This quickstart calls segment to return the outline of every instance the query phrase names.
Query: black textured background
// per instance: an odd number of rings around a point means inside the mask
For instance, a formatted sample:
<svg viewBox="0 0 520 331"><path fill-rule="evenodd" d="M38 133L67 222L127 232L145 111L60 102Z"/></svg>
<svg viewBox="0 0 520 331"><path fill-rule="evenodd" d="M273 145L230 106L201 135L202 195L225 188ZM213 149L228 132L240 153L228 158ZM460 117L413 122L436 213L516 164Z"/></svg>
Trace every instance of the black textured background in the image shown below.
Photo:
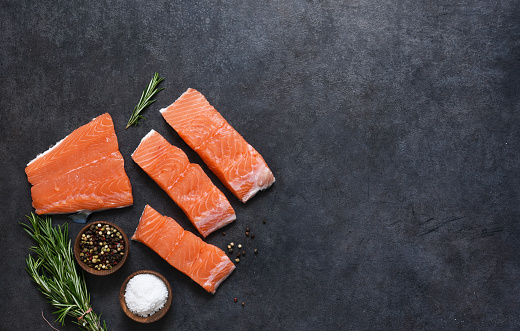
<svg viewBox="0 0 520 331"><path fill-rule="evenodd" d="M519 148L520 138L520 3L516 1L421 1L399 0L295 1L28 1L0 0L0 200L2 204L0 236L0 330L50 330L40 313L61 330L77 329L69 320L64 328L53 321L52 310L23 268L32 242L19 225L31 211L30 189L23 168L34 157L78 127L106 111L111 114L134 192L135 206L93 214L91 220L112 220L132 235L145 203L174 218L188 230L196 231L178 207L129 157L141 139L152 127L186 152L192 162L203 163L165 122L158 112L190 87L197 88L264 157L277 178L275 185L243 205L203 166L217 186L229 197L239 219L206 241L223 248L231 241L243 243L249 252L213 297L142 244L133 242L129 259L120 272L106 277L86 276L95 310L103 315L110 330L465 330L520 330ZM152 325L140 325L127 318L118 305L120 283L133 271L152 268L166 276L174 289L173 305L164 319ZM146 121L125 131L124 127L140 94L155 71L166 78L156 103L146 111ZM244 229L250 226L257 238L245 240ZM71 239L82 226L69 222ZM55 215L54 222L62 225L69 218ZM250 253L253 248L261 250L256 258Z"/></svg>

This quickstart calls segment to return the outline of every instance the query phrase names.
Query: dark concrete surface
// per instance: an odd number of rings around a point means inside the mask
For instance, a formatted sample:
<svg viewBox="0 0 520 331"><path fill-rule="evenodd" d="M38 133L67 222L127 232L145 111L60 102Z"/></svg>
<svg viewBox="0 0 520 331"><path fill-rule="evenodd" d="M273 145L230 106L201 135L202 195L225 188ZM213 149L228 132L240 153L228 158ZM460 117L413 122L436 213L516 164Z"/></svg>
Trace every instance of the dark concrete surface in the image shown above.
<svg viewBox="0 0 520 331"><path fill-rule="evenodd" d="M231 240L251 250L213 296L140 244L133 241L129 260L118 273L105 277L86 276L95 311L101 314L111 330L520 330L520 213L519 202L520 168L520 3L516 1L354 1L26 1L0 0L0 200L2 204L0 246L2 270L0 292L0 330L50 330L41 313L59 330L76 330L70 319L63 328L54 322L53 311L23 268L32 242L19 225L31 211L30 186L23 171L26 163L90 119L107 111L112 115L136 202L132 207L93 214L90 220L113 220L131 236L146 203L195 232L185 215L129 157L142 138L152 127L186 152L192 162L200 164L229 198L238 215L235 223L207 238L207 242L224 248ZM277 178L275 185L243 205L217 180L157 112L190 87L200 90L221 113L264 157ZM152 325L139 325L125 316L118 304L119 287L130 273L144 268L159 271L172 283L173 305L164 319ZM155 70L166 78L157 100L145 113L147 119L138 126L123 130L136 102ZM71 239L82 226L69 222ZM246 226L256 233L256 239L244 238ZM54 216L56 225L69 221L66 216ZM251 254L252 248L259 248L258 257Z"/></svg>

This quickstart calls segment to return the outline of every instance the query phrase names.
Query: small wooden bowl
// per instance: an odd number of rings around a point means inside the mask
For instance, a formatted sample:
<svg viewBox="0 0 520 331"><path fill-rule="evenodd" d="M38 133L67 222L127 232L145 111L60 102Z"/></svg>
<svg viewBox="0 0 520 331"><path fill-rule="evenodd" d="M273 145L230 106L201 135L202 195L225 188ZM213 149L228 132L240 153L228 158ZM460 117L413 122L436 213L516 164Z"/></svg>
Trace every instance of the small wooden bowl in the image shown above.
<svg viewBox="0 0 520 331"><path fill-rule="evenodd" d="M91 274L96 275L103 276L111 274L115 272L120 269L125 262L128 256L129 252L129 241L127 236L122 229L118 226L110 222L106 221L97 221L87 225L79 232L75 240L74 247L74 255L77 262L82 269ZM81 235L89 229L91 225L98 225L96 224L108 225L118 230L121 234L123 238L124 246L124 254L122 258L117 265L107 270L98 270L87 265L80 259L80 255L81 251L80 247Z"/></svg>
<svg viewBox="0 0 520 331"><path fill-rule="evenodd" d="M142 323L151 323L156 321L162 318L166 314L169 309L171 305L172 299L172 292L171 287L168 281L164 276L159 273L155 271L149 270L140 270L129 275L123 283L120 290L119 299L121 307L127 316L133 320ZM126 304L125 297L126 287L130 279L139 274L152 274L158 277L163 281L167 288L168 292L168 296L167 300L162 308L158 311L152 315L147 317L142 317L135 314L128 308Z"/></svg>

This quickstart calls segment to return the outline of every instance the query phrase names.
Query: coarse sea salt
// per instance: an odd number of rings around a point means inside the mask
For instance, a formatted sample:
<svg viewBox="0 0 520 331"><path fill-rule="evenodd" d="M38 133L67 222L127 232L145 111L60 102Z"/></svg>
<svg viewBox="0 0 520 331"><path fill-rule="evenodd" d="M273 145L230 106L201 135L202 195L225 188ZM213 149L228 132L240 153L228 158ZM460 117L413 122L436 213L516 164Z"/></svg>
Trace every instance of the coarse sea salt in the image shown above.
<svg viewBox="0 0 520 331"><path fill-rule="evenodd" d="M125 295L125 301L128 308L133 313L139 316L144 317L150 316L161 309L167 301L168 295L168 291L166 286L160 278L152 274L138 274L130 279L126 286Z"/></svg>

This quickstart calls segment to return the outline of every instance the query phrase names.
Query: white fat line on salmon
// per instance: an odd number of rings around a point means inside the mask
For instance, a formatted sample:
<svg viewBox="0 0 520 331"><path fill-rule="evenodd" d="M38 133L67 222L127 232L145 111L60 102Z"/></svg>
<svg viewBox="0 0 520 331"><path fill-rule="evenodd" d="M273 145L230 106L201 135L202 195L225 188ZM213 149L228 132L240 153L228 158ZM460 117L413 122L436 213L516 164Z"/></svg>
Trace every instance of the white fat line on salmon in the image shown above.
<svg viewBox="0 0 520 331"><path fill-rule="evenodd" d="M229 265L229 259L224 255L221 259L221 261L212 271L210 275L204 284L206 286L211 286L213 280L214 280L215 276L219 274L223 269ZM214 291L210 293L214 294L219 286L236 268L236 267L233 263L233 268L230 270L228 274L223 277L219 280L215 282Z"/></svg>
<svg viewBox="0 0 520 331"><path fill-rule="evenodd" d="M44 156L59 146L63 141L69 137L72 133L71 133L56 143L57 144L51 145L51 147L49 149L44 152L37 155L34 159L30 161L27 165L28 166L36 160ZM82 126L84 126L88 124L97 118L98 117L95 117L88 123ZM100 116L102 116L101 114Z"/></svg>
<svg viewBox="0 0 520 331"><path fill-rule="evenodd" d="M188 88L188 90L181 94L175 101L176 101L182 98L185 94L189 92L190 88ZM160 109L159 111L161 114L166 111L169 107L168 105L168 107Z"/></svg>
<svg viewBox="0 0 520 331"><path fill-rule="evenodd" d="M138 146L131 155L133 158L133 156L141 144L157 131L153 130L155 129L151 129L141 140L139 145Z"/></svg>
<svg viewBox="0 0 520 331"><path fill-rule="evenodd" d="M174 115L176 121L183 124L189 121L190 119L195 118L199 115L206 113L208 107L212 107L211 108L210 112L217 112L209 103L206 105L200 105L196 106L190 105L183 105L185 106L176 105L176 109L174 110L173 114L165 114L169 118ZM168 110L168 108L165 108L164 111Z"/></svg>
<svg viewBox="0 0 520 331"><path fill-rule="evenodd" d="M275 181L274 175L273 177L270 170L265 164L258 163L256 167L249 172L232 181L229 181L229 184L235 191L240 192L242 186L246 183L253 183L254 185L242 199L239 199L244 203L258 192L266 189L270 187ZM271 176L272 176L272 182L268 182ZM262 179L259 181L258 179Z"/></svg>
<svg viewBox="0 0 520 331"><path fill-rule="evenodd" d="M77 210L66 212L53 212L50 214L71 214L79 212L79 213L94 212L102 211L110 209L127 207L132 205L132 203L125 205L117 205L121 200L117 198L126 195L119 192L119 193L107 195L100 196L95 194L86 194L80 193L70 196L65 199L60 200L47 205L46 204L45 210L49 210L58 206L62 206L73 205L78 199L94 207L101 205L107 205L103 208L98 208ZM113 182L113 178L110 178L103 181L96 183L94 187L99 187L104 185L109 182ZM47 214L47 212L43 212L43 214ZM90 200L87 202L84 201Z"/></svg>
<svg viewBox="0 0 520 331"><path fill-rule="evenodd" d="M177 183L182 179L184 178L184 175L188 169L190 164L191 164L188 159L188 163L187 163L185 168L184 169L171 184L167 187L165 191L169 194L168 192L170 192L175 185ZM173 201L173 198L172 199Z"/></svg>
<svg viewBox="0 0 520 331"><path fill-rule="evenodd" d="M27 166L31 165L33 162L49 153L53 150L57 148L66 138L70 136L70 134L64 138L57 142L56 144L52 145L51 146L49 149L44 152L39 154L32 160L27 164Z"/></svg>
<svg viewBox="0 0 520 331"><path fill-rule="evenodd" d="M194 222L197 229L213 219L218 218L213 212L216 210L222 210L219 216L227 211L227 206L228 206L225 202L221 202L218 207L212 210L209 210L199 217L196 218L198 219ZM212 227L204 231L203 236L205 237L214 231L227 225L236 220L236 214L232 214L227 218L222 219L218 222L215 222Z"/></svg>
<svg viewBox="0 0 520 331"><path fill-rule="evenodd" d="M194 89L190 88L192 87L188 87L188 89L176 99L174 100L176 101L172 102L172 105L178 100L184 96L184 95ZM168 107L160 109L159 112L161 112L161 114L169 108L171 107L169 105Z"/></svg>
<svg viewBox="0 0 520 331"><path fill-rule="evenodd" d="M216 206L212 209L208 209L196 218L200 221L197 222L205 222L212 219L215 215L214 216L215 211L226 212L230 206L226 201L227 200L220 200L218 205ZM206 193L205 196L200 198L199 201L201 201L209 196L210 193Z"/></svg>
<svg viewBox="0 0 520 331"><path fill-rule="evenodd" d="M91 162L84 164L59 175L58 177L61 177L69 174L80 169L85 168L94 164L100 161L102 161L109 158L113 156L115 156L122 159L123 158L119 151L116 151L106 156L104 156ZM56 178L50 178L47 180L45 180L38 183L39 184L45 183L55 179Z"/></svg>
<svg viewBox="0 0 520 331"><path fill-rule="evenodd" d="M175 254L178 246L180 246L181 242L185 235L188 231L184 230L179 236L177 241L174 242L173 246L168 253L164 258L165 261L169 261L172 254ZM184 261L190 268L196 260L191 259L193 260L189 261ZM191 279L191 276L186 273L175 267L176 269L180 271ZM165 219L169 221L169 218Z"/></svg>
<svg viewBox="0 0 520 331"><path fill-rule="evenodd" d="M140 223L139 221L137 228L136 226L136 230L134 232L133 237L132 235L131 240L138 240L137 236L136 238L135 235L136 234L140 224ZM140 218L138 219L142 219L143 216L146 210L146 206L149 206L147 205L146 205L142 212Z"/></svg>
<svg viewBox="0 0 520 331"><path fill-rule="evenodd" d="M203 232L207 234L203 237L205 237L214 231L227 225L236 220L236 215L232 215L226 219L223 219L221 222L217 223L212 227Z"/></svg>

